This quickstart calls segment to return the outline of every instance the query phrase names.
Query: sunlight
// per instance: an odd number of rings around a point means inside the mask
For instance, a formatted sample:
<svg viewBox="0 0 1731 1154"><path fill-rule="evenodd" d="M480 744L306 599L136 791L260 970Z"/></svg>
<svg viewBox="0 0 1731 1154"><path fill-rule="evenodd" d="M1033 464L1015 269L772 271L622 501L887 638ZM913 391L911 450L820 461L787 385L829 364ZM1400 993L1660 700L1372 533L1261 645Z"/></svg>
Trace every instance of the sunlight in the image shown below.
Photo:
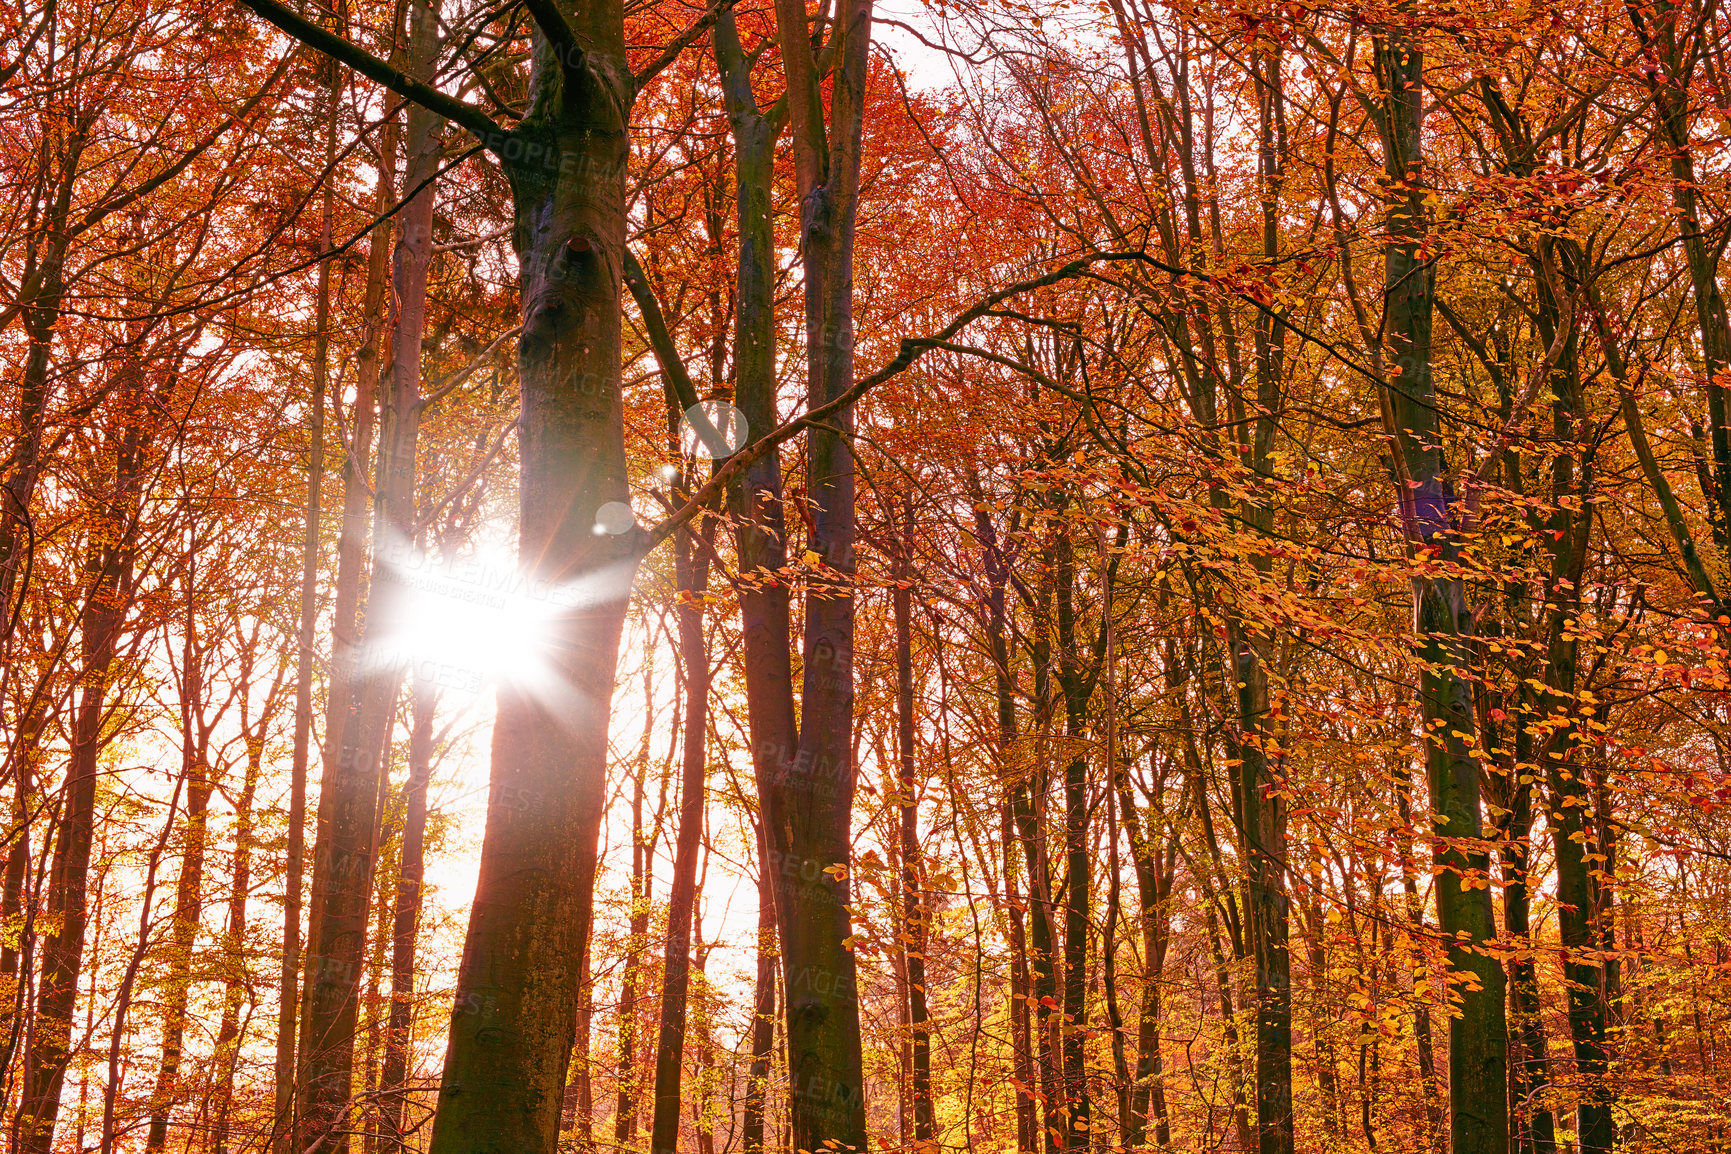
<svg viewBox="0 0 1731 1154"><path fill-rule="evenodd" d="M554 678L547 645L555 615L573 603L570 590L540 589L518 571L514 558L500 550L447 560L434 558L421 551L402 549L380 560L400 593L393 619L376 651L377 661L401 664L405 675L449 689L477 694L503 683L541 690L552 690Z"/></svg>

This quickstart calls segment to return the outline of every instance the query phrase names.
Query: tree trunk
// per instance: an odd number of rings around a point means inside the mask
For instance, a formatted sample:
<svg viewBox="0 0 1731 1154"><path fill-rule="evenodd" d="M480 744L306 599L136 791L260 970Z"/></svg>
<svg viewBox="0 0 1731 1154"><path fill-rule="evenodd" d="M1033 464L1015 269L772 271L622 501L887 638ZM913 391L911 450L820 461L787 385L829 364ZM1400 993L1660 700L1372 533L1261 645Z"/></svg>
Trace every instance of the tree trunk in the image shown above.
<svg viewBox="0 0 1731 1154"><path fill-rule="evenodd" d="M291 1154L294 1131L296 1052L300 990L307 778L312 738L312 690L317 604L325 413L329 368L330 262L322 258L318 269L309 429L308 487L304 509L295 700L278 1015L275 1051L273 1154ZM371 444L377 365L376 347L370 339L360 355L351 450L344 462L344 515L339 551L331 704L344 694L342 653L354 631L365 526L365 487L361 480ZM373 235L364 300L365 316L375 316L383 301L391 223L383 220ZM327 84L325 170L334 164L341 74L334 61L320 57ZM394 118L385 126L373 208L381 214L389 202L397 134ZM327 180L321 215L320 253L328 255L332 244L333 186ZM334 736L327 717L327 738Z"/></svg>
<svg viewBox="0 0 1731 1154"><path fill-rule="evenodd" d="M1534 763L1526 695L1515 715L1515 743L1506 780L1509 796L1502 800L1509 812L1500 853L1505 931L1520 953L1511 963L1508 993L1512 1048L1510 1069L1511 1109L1518 1123L1516 1134L1520 1154L1553 1154L1556 1147L1554 1114L1536 1098L1549 1088L1551 1077L1535 961L1526 951L1531 938L1528 874L1533 816L1531 783L1518 781L1521 776L1532 777L1522 767Z"/></svg>
<svg viewBox="0 0 1731 1154"><path fill-rule="evenodd" d="M1072 544L1066 529L1057 531L1049 559L1055 569L1054 596L1056 611L1058 677L1065 705L1064 842L1065 846L1062 1009L1061 1029L1062 1105L1058 1116L1063 1129L1062 1149L1079 1152L1091 1142L1091 1111L1085 1067L1085 1042L1089 1032L1087 1007L1088 947L1092 918L1093 878L1089 824L1088 758L1083 754L1088 702L1092 694L1093 672L1084 669L1074 605L1076 573Z"/></svg>
<svg viewBox="0 0 1731 1154"><path fill-rule="evenodd" d="M181 692L183 774L187 784L183 854L171 924L163 1002L162 1053L152 1097L145 1148L148 1153L165 1149L169 1118L178 1097L185 1029L192 983L193 953L202 919L202 896L208 825L208 804L216 783L208 759L208 727L204 721L203 658L194 630L191 579L189 574Z"/></svg>
<svg viewBox="0 0 1731 1154"><path fill-rule="evenodd" d="M750 1055L742 1123L742 1137L745 1154L764 1154L770 1071L773 1062L777 1005L773 889L769 874L769 862L760 828L757 836L759 863L758 892L759 899L757 961Z"/></svg>
<svg viewBox="0 0 1731 1154"><path fill-rule="evenodd" d="M433 765L434 741L433 724L438 695L429 681L417 679L412 692L412 718L408 749L409 776L405 788L405 812L392 922L390 1002L380 1086L384 1143L386 1150L408 1150L409 1052L412 1040L415 960L424 895L424 846L427 811L427 793Z"/></svg>
<svg viewBox="0 0 1731 1154"><path fill-rule="evenodd" d="M1007 596L1010 570L999 545L997 531L977 477L970 473L967 481L975 512L975 536L982 546L982 565L986 574L986 629L993 669L996 715L996 767L1007 796L1000 812L1011 965L1009 988L1018 1154L1032 1154L1040 1146L1031 1003L1033 999L1024 905L1015 867L1017 796L1026 789L1012 760L1016 745L1015 685L1012 674Z"/></svg>
<svg viewBox="0 0 1731 1154"><path fill-rule="evenodd" d="M673 871L667 905L668 923L664 952L664 975L657 1046L651 1154L677 1154L683 1061L690 981L692 924L697 895L697 871L705 818L709 674L709 655L703 628L709 568L705 541L696 540L701 529L681 530L675 542L675 569L679 591L678 638L683 668L685 700L679 819Z"/></svg>
<svg viewBox="0 0 1731 1154"><path fill-rule="evenodd" d="M30 968L27 934L30 920L26 915L24 900L25 884L32 860L30 830L34 813L32 795L36 787L36 764L39 759L43 724L43 708L40 704L21 717L13 747L12 836L8 846L3 888L0 894L0 964L0 1085L9 1075L24 1023L24 1011L29 985L23 978Z"/></svg>
<svg viewBox="0 0 1731 1154"><path fill-rule="evenodd" d="M643 733L632 782L632 863L630 881L631 902L629 924L617 1012L617 1091L614 1125L614 1143L623 1149L635 1140L638 1117L638 1016L639 984L643 971L653 880L654 837L645 837L643 818L646 783L654 725L653 716L646 703ZM650 702L653 686L652 653L645 662L643 685L645 703Z"/></svg>
<svg viewBox="0 0 1731 1154"><path fill-rule="evenodd" d="M35 1018L29 1038L13 1147L21 1154L50 1154L71 1047L73 1016L84 959L99 758L110 738L106 725L108 693L120 635L131 600L138 514L153 398L147 398L134 352L129 346L122 359L114 449L116 462L112 492L100 498L92 520L96 522L84 567L90 599L83 617L81 687L72 726L71 747L45 912L47 923L54 927L43 947Z"/></svg>
<svg viewBox="0 0 1731 1154"><path fill-rule="evenodd" d="M899 511L905 519L895 559L897 582L893 595L897 682L897 760L899 768L897 787L899 850L902 871L903 937L900 949L907 986L913 1137L915 1149L924 1154L936 1140L930 1050L930 1028L926 997L925 952L929 937L928 912L921 888L916 742L915 691L912 658L911 611L913 572L912 554L915 528L911 498L904 498Z"/></svg>
<svg viewBox="0 0 1731 1154"><path fill-rule="evenodd" d="M738 568L742 578L739 593L744 672L754 770L759 789L757 828L759 855L759 938L754 1017L743 1136L747 1154L767 1150L769 1084L776 1036L776 956L785 954L777 928L792 919L776 910L783 893L777 879L788 860L772 825L780 820L775 785L784 765L797 753L792 677L789 590L779 574L788 561L779 451L773 449L757 459L728 491L729 508L735 519ZM735 403L752 431L778 425L774 303L777 272L771 210L774 147L787 113L785 99L766 115L758 105L730 6L717 21L714 42L734 145L738 252L734 357Z"/></svg>
<svg viewBox="0 0 1731 1154"><path fill-rule="evenodd" d="M1162 997L1161 986L1170 939L1170 899L1179 836L1176 821L1166 836L1166 853L1162 859L1151 836L1154 830L1144 828L1138 816L1128 770L1115 766L1113 787L1117 790L1138 884L1139 915L1144 963L1137 1029L1137 1060L1123 1140L1127 1150L1146 1146L1148 1122L1153 1122L1155 1148L1163 1150L1170 1146L1171 1136L1163 1076L1161 1044ZM1164 782L1157 774L1154 785L1157 792Z"/></svg>
<svg viewBox="0 0 1731 1154"><path fill-rule="evenodd" d="M594 1114L592 1054L593 982L588 971L589 959L585 958L585 969L580 976L581 989L570 1077L565 1088L561 1131L574 1139L578 1151L586 1154L594 1149Z"/></svg>
<svg viewBox="0 0 1731 1154"><path fill-rule="evenodd" d="M1418 889L1416 863L1412 836L1412 778L1404 763L1397 763L1391 774L1395 787L1397 825L1395 845L1400 856L1405 913L1412 932L1421 937L1427 930L1424 903ZM1433 1154L1442 1154L1445 1128L1441 1101L1441 1083L1437 1076L1433 1024L1429 1005L1415 997L1413 1030L1429 1146ZM1427 967L1422 947L1411 950L1411 960L1416 970Z"/></svg>
<svg viewBox="0 0 1731 1154"><path fill-rule="evenodd" d="M1419 694L1430 783L1437 904L1451 971L1473 976L1458 990L1459 1012L1450 1020L1449 1077L1452 1154L1505 1154L1509 1142L1504 977L1500 962L1476 950L1496 937L1481 826L1478 759L1467 738L1474 730L1470 643L1473 620L1463 579L1448 574L1460 553L1451 522L1453 499L1441 447L1440 404L1431 366L1431 331L1435 273L1422 249L1427 230L1422 146L1423 56L1417 40L1398 33L1379 40L1375 50L1385 96L1382 110L1386 166L1392 188L1386 254L1386 331L1396 372L1386 395L1390 435L1399 458L1400 510L1407 536L1422 565L1413 589L1420 681Z"/></svg>
<svg viewBox="0 0 1731 1154"><path fill-rule="evenodd" d="M226 1148L241 1044L241 1008L248 992L247 939L248 902L251 890L256 818L253 809L262 772L264 739L276 699L277 684L268 695L255 729L242 721L247 759L241 794L236 804L235 850L223 943L224 985L223 1010L212 1054L218 1081L215 1092L212 1150ZM250 655L244 666L243 684L250 680L252 664Z"/></svg>
<svg viewBox="0 0 1731 1154"><path fill-rule="evenodd" d="M518 344L522 399L519 557L533 589L553 590L539 675L501 688L492 755L491 788L476 894L461 964L431 1154L551 1154L557 1145L561 1091L568 1068L590 929L599 833L606 793L607 729L617 655L636 558L634 533L610 534L601 506L627 500L621 389L621 286L625 234L624 187L630 83L620 6L606 1L565 13L574 42L541 46L536 55L530 112L512 135L526 146L505 164L513 190L524 327Z"/></svg>
<svg viewBox="0 0 1731 1154"><path fill-rule="evenodd" d="M778 764L759 761L765 820L780 868L773 872L786 989L792 1143L795 1151L836 1147L863 1152L867 1141L856 963L848 943L851 933L849 865L855 769L853 762L855 506L851 408L808 432L805 486L810 515L806 552L813 554L804 614L802 690L797 746L782 753ZM871 0L843 0L837 5L828 45L830 101L827 121L806 7L801 0L776 0L777 37L787 83L796 181L802 207L800 250L804 278L807 393L812 407L835 400L853 385L853 247L871 24Z"/></svg>
<svg viewBox="0 0 1731 1154"><path fill-rule="evenodd" d="M299 1074L296 1148L318 1154L348 1150L345 1119L351 1108L355 1034L371 907L378 838L378 802L386 775L384 757L402 674L402 583L394 571L413 545L413 485L420 413L420 370L436 191L429 185L438 168L443 119L416 104L407 110L405 190L411 190L392 260L392 371L382 415L373 512L374 569L362 645L345 653L340 635L327 724L325 765L320 790L298 1053ZM406 71L415 76L429 75L437 55L439 8L435 0L414 0L410 7Z"/></svg>

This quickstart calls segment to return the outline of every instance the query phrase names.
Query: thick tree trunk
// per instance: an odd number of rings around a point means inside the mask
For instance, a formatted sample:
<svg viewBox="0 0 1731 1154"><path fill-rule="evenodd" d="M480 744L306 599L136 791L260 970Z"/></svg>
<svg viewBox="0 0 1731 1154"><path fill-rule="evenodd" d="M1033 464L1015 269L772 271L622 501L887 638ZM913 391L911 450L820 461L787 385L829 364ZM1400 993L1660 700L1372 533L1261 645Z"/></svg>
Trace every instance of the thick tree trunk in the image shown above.
<svg viewBox="0 0 1731 1154"><path fill-rule="evenodd" d="M770 827L778 818L772 784L795 751L795 719L792 686L789 591L779 574L787 560L780 453L773 449L754 461L727 493L736 526L736 549L742 582L739 591L744 670L754 770L760 793L757 829L759 857L759 939L754 1018L743 1131L746 1154L758 1154L773 1145L768 1133L769 1084L777 1030L777 957L780 953L777 878L785 859ZM737 225L739 234L734 355L735 403L752 431L770 429L778 425L774 303L777 272L771 210L774 144L787 118L785 100L767 114L761 111L752 90L749 68L729 6L719 18L713 37L734 144Z"/></svg>
<svg viewBox="0 0 1731 1154"><path fill-rule="evenodd" d="M620 370L627 111L632 99L620 7L604 0L565 14L575 42L538 48L529 113L514 134L526 147L505 165L513 187L524 328L518 345L522 399L519 557L533 588L554 591L538 676L501 687L492 756L491 790L476 894L460 968L431 1154L551 1154L557 1144L561 1091L568 1069L590 928L606 777L608 722L616 661L636 556L635 534L609 534L600 507L627 500Z"/></svg>
<svg viewBox="0 0 1731 1154"><path fill-rule="evenodd" d="M1438 394L1431 369L1431 341L1434 271L1421 249L1427 232L1422 144L1423 55L1416 40L1396 33L1378 42L1376 52L1385 96L1382 111L1386 166L1392 190L1386 258L1386 332L1396 373L1387 390L1388 430L1399 458L1400 511L1409 541L1421 564L1413 589L1420 683L1419 694L1434 822L1433 847L1440 928L1447 941L1449 970L1472 975L1471 984L1458 987L1458 1012L1450 1019L1449 1078L1451 1154L1505 1154L1509 1144L1504 974L1500 963L1476 949L1496 937L1481 824L1478 759L1467 737L1475 731L1469 642L1474 621L1462 579L1449 573L1460 551L1450 522L1454 504L1442 452Z"/></svg>
<svg viewBox="0 0 1731 1154"><path fill-rule="evenodd" d="M859 997L851 938L849 865L855 769L853 762L855 507L851 408L809 431L805 485L810 511L807 550L818 558L809 571L804 619L802 688L797 746L782 753L778 764L759 759L765 820L780 867L773 871L786 988L792 1140L794 1150L865 1150L866 1130ZM830 100L826 119L806 6L799 0L776 0L776 20L790 112L796 181L801 201L800 248L804 282L808 396L813 407L835 400L853 384L853 246L871 23L871 0L844 0L837 5L828 45Z"/></svg>

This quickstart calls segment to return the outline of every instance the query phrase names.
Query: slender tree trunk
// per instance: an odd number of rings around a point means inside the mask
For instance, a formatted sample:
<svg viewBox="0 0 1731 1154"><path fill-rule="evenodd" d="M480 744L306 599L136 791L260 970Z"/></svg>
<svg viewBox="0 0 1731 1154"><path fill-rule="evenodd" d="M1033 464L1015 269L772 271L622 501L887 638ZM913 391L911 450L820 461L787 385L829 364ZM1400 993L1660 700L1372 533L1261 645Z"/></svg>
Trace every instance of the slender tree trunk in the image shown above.
<svg viewBox="0 0 1731 1154"><path fill-rule="evenodd" d="M329 368L330 264L322 258L318 267L309 423L308 483L304 509L293 736L278 1014L275 1049L273 1154L290 1154L294 1130L295 1064L300 987L307 780L312 739L313 681L327 393ZM364 487L359 482L370 447L377 359L362 352L357 386L352 451L345 459L344 523L339 556L353 561L339 564L335 647L340 651L353 629L358 596L360 543L353 534L358 526L364 533ZM382 302L390 225L387 220L373 234L364 304L372 317ZM341 74L334 61L320 57L327 84L325 170L334 164ZM396 136L394 121L385 127L374 205L381 212L390 193ZM322 198L320 254L328 254L332 245L333 185L327 180ZM340 671L333 671L332 702L341 694Z"/></svg>
<svg viewBox="0 0 1731 1154"><path fill-rule="evenodd" d="M692 964L695 975L693 986L695 1053L691 1116L696 1138L697 1154L716 1154L714 1117L716 1049L714 1042L712 1023L713 1000L705 971L709 950L701 941L701 926L699 926ZM701 910L696 919L701 922Z"/></svg>
<svg viewBox="0 0 1731 1154"><path fill-rule="evenodd" d="M101 499L84 568L91 596L83 618L80 684L45 913L53 929L43 947L35 1020L31 1027L13 1146L21 1154L50 1154L71 1049L73 1018L85 956L89 888L99 759L110 738L105 725L110 684L120 636L132 595L135 538L151 401L145 397L140 368L129 350L121 367L115 473L112 493Z"/></svg>
<svg viewBox="0 0 1731 1154"><path fill-rule="evenodd" d="M1168 911L1178 838L1176 827L1167 834L1165 859L1160 858L1150 829L1141 826L1128 771L1114 766L1113 786L1117 791L1137 879L1144 969L1137 1025L1137 1062L1122 1141L1129 1150L1146 1145L1148 1124L1153 1123L1155 1148L1163 1150L1172 1142L1164 1084L1161 1045L1162 995L1165 961L1170 942L1170 919ZM1162 780L1156 775L1156 790Z"/></svg>
<svg viewBox="0 0 1731 1154"><path fill-rule="evenodd" d="M1184 763L1193 795L1197 797L1197 816L1208 867L1192 870L1203 893L1209 955L1219 1002L1225 1052L1233 1090L1233 1119L1240 1146L1247 1151L1257 1143L1246 1095L1246 1080L1240 1055L1241 1035L1232 989L1231 962L1243 958L1242 934L1239 919L1230 889L1223 891L1216 880L1226 877L1220 846L1215 831L1209 797L1208 775L1202 758L1207 745L1199 747L1191 735L1199 731L1187 697L1179 698L1185 736ZM1210 660L1205 668L1209 674L1218 674L1217 663Z"/></svg>
<svg viewBox="0 0 1731 1154"><path fill-rule="evenodd" d="M132 954L124 970L114 999L113 1022L108 1050L107 1076L102 1095L99 1154L113 1154L118 1127L116 1108L121 1081L121 1049L128 1030L127 1020L133 1004L137 977L151 942L151 919L162 857L177 826L181 811L181 797L191 778L183 772L176 782L161 834L149 851L140 901L139 925ZM80 1077L78 1146L82 1147L90 1078L86 1072ZM94 921L97 927L93 948L99 950L102 937L102 890L98 888ZM86 1005L85 1037L90 1037L94 1008Z"/></svg>
<svg viewBox="0 0 1731 1154"><path fill-rule="evenodd" d="M900 513L905 519L896 556L897 583L892 596L895 634L897 690L898 833L901 868L903 939L901 950L907 987L913 1138L916 1151L925 1152L936 1139L931 1067L929 1014L927 1009L925 956L929 935L928 911L921 887L915 700L911 628L913 569L912 554L915 530L911 497L902 499Z"/></svg>
<svg viewBox="0 0 1731 1154"><path fill-rule="evenodd" d="M1538 1096L1549 1088L1551 1076L1535 961L1524 943L1531 942L1529 867L1533 816L1531 783L1516 780L1509 783L1507 830L1500 851L1505 931L1521 952L1511 963L1508 994L1511 1025L1511 1110L1521 1124L1516 1133L1521 1154L1553 1154L1556 1147L1554 1115ZM1516 779L1524 774L1515 767L1534 763L1527 711L1523 708L1515 713L1516 730L1511 772Z"/></svg>
<svg viewBox="0 0 1731 1154"><path fill-rule="evenodd" d="M40 706L27 711L20 721L13 747L13 786L10 818L12 833L8 846L3 888L0 892L0 971L0 1084L4 1084L10 1071L23 1024L29 966L26 938L29 920L24 909L25 884L32 860L30 832L34 817L33 798L41 747L43 712Z"/></svg>
<svg viewBox="0 0 1731 1154"><path fill-rule="evenodd" d="M773 906L773 889L769 874L769 863L760 827L757 838L759 862L758 891L757 959L750 1055L742 1121L742 1141L745 1154L763 1154L768 1148L765 1138L771 1066L773 1061L777 1014L775 944L775 918Z"/></svg>
<svg viewBox="0 0 1731 1154"><path fill-rule="evenodd" d="M347 656L349 676L333 688L333 715L327 723L326 764L321 782L298 1062L300 1073L296 1147L318 1154L342 1154L349 1147L345 1120L351 1106L355 1038L379 836L379 801L386 776L384 757L401 680L402 580L395 571L413 544L413 487L420 412L420 373L435 191L428 183L438 170L442 119L413 104L407 111L405 189L412 189L393 256L392 363L388 396L382 410L373 520L375 562L362 648ZM434 0L414 0L409 9L408 72L428 75L437 53L439 8Z"/></svg>
<svg viewBox="0 0 1731 1154"><path fill-rule="evenodd" d="M677 1154L682 1078L690 978L692 922L697 898L697 875L705 816L709 673L709 657L703 629L708 579L708 555L704 542L692 539L702 530L681 531L675 542L676 579L679 588L678 637L683 668L685 701L679 814L674 866L667 906L668 922L664 951L664 973L656 1059L654 1110L651 1133L651 1154Z"/></svg>
<svg viewBox="0 0 1731 1154"><path fill-rule="evenodd" d="M592 1054L593 982L588 971L589 961L586 957L584 970L581 976L581 989L570 1079L566 1085L561 1130L573 1137L580 1153L594 1150L594 1112Z"/></svg>
<svg viewBox="0 0 1731 1154"><path fill-rule="evenodd" d="M255 845L255 801L262 770L265 734L276 697L274 687L255 729L243 733L247 759L241 794L236 804L235 850L222 949L225 969L223 1008L212 1057L218 1080L215 1092L214 1119L211 1147L213 1151L226 1148L234 1102L235 1081L242 1043L240 1012L248 991L247 940L248 903L252 884L252 862ZM250 660L242 677L250 678Z"/></svg>
<svg viewBox="0 0 1731 1154"><path fill-rule="evenodd" d="M1421 934L1427 929L1423 899L1418 891L1416 863L1413 841L1408 831L1412 828L1412 799L1411 776L1404 764L1397 764L1393 772L1397 818L1396 847L1401 859L1402 884L1406 917L1413 931ZM1429 1004L1419 1001L1414 1008L1414 1038L1430 1148L1436 1154L1442 1154L1445 1130L1441 1095L1441 1083L1437 1076L1433 1024ZM1412 961L1416 968L1425 965L1422 949L1412 950Z"/></svg>
<svg viewBox="0 0 1731 1154"><path fill-rule="evenodd" d="M1707 399L1710 454L1703 491L1707 518L1720 549L1731 547L1731 405L1722 374L1731 363L1731 319L1718 283L1719 252L1709 239L1719 225L1702 220L1703 199L1693 163L1691 112L1696 105L1689 88L1699 57L1693 43L1707 30L1686 20L1702 18L1665 0L1648 9L1632 3L1626 6L1631 25L1652 65L1642 72L1652 93L1655 127L1670 155L1672 207L1689 275L1703 361L1701 383Z"/></svg>
<svg viewBox="0 0 1731 1154"><path fill-rule="evenodd" d="M1046 850L1043 828L1050 785L1050 734L1054 695L1051 673L1052 665L1048 627L1050 615L1049 581L1042 581L1034 599L1035 634L1029 649L1034 672L1034 706L1035 748L1030 772L1010 789L1019 839L1028 870L1031 917L1029 929L1031 974L1042 1118L1043 1148L1047 1154L1056 1154L1065 1142L1068 1102L1064 1092L1060 1031L1062 1009L1058 1000L1061 962L1057 949L1056 907L1051 867Z"/></svg>
<svg viewBox="0 0 1731 1154"><path fill-rule="evenodd" d="M427 815L427 794L433 765L434 721L438 695L430 682L418 678L412 692L412 717L408 749L409 776L405 788L405 812L392 922L390 1002L380 1086L384 1144L386 1149L407 1151L409 1088L409 1055L413 1025L415 961L424 896L424 846Z"/></svg>
<svg viewBox="0 0 1731 1154"><path fill-rule="evenodd" d="M614 1143L623 1149L635 1140L638 1118L638 1001L647 937L652 886L653 843L644 831L643 810L654 722L648 707L653 687L653 667L646 660L643 685L646 707L642 737L633 777L632 810L632 869L630 883L632 900L616 1021L617 1025L617 1093L614 1126Z"/></svg>
<svg viewBox="0 0 1731 1154"><path fill-rule="evenodd" d="M1040 1144L1031 1005L1033 998L1024 904L1015 866L1017 794L1026 789L1012 760L1016 746L1015 686L1012 674L1007 594L1010 574L999 544L997 530L976 475L968 478L975 511L975 536L982 546L982 560L987 579L987 636L993 668L996 715L996 753L998 773L1007 795L1001 810L1001 837L1003 845L1005 887L1011 955L1010 1004L1018 1154L1033 1154Z"/></svg>
<svg viewBox="0 0 1731 1154"><path fill-rule="evenodd" d="M1087 1007L1088 949L1093 909L1093 876L1089 824L1088 759L1082 751L1095 670L1085 669L1074 605L1076 574L1071 540L1066 530L1057 532L1049 559L1055 570L1054 597L1056 612L1058 677L1065 705L1064 842L1065 853L1061 1049L1063 1097L1059 1118L1063 1127L1063 1150L1081 1150L1091 1142L1091 1107L1085 1070L1085 1042L1089 1032Z"/></svg>
<svg viewBox="0 0 1731 1154"><path fill-rule="evenodd" d="M56 183L47 196L38 231L27 247L21 287L35 274L36 292L19 301L25 337L24 365L18 383L19 404L16 448L0 494L0 624L0 653L4 653L17 628L12 614L19 604L17 583L25 576L32 547L28 530L30 508L43 469L42 455L52 390L50 357L65 298L64 263L70 239L68 225L82 158L92 139L91 126L98 109L85 110L79 123L66 125L65 152Z"/></svg>
<svg viewBox="0 0 1731 1154"><path fill-rule="evenodd" d="M28 247L20 286L36 273L38 286L32 298L19 300L26 345L18 387L16 443L0 497L0 659L0 690L22 664L13 660L12 641L19 625L13 614L21 605L20 582L26 583L33 553L28 518L43 466L42 455L52 390L50 356L65 297L64 260L70 239L67 229L80 162L91 139L89 119L68 128L59 180L45 200L39 235ZM28 918L24 918L22 890L30 862L30 790L42 734L42 715L34 709L22 719L12 749L15 827L8 854L4 896L0 900L0 916L21 921L20 936L28 935ZM13 980L0 1011L0 1079L8 1073L26 1027L31 941L14 944L9 934L0 952L0 981ZM107 620L85 617L86 663L92 655L90 630ZM64 964L64 945L56 935L57 953L44 952L44 962ZM25 1094L34 1074L27 1054ZM57 872L51 884L51 902L62 879ZM37 1141L27 1130L14 1139ZM68 776L68 801L77 800ZM46 1120L51 1136L54 1117ZM29 1103L20 1106L21 1120Z"/></svg>
<svg viewBox="0 0 1731 1154"><path fill-rule="evenodd" d="M180 1093L179 1083L190 994L192 986L193 954L203 914L202 896L207 842L209 800L216 784L208 760L207 741L208 727L204 721L203 656L195 638L193 594L189 577L181 704L183 772L187 784L183 852L171 925L164 996L162 1053L152 1096L145 1150L151 1153L165 1149L170 1115Z"/></svg>

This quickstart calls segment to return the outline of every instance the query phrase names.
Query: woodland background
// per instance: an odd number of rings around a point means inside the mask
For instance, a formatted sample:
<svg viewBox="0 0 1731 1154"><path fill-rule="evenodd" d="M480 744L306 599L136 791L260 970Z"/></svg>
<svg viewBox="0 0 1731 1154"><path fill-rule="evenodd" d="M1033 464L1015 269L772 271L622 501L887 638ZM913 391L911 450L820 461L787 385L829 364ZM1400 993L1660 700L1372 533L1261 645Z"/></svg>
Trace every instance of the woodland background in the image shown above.
<svg viewBox="0 0 1731 1154"><path fill-rule="evenodd" d="M870 0L366 0L7 0L0 19L0 1126L16 1151L654 1152L1223 1150L1396 1152L1715 1151L1731 1145L1731 763L1731 326L1719 281L1731 227L1731 17L1711 0L1288 2L942 0L874 14Z"/></svg>

